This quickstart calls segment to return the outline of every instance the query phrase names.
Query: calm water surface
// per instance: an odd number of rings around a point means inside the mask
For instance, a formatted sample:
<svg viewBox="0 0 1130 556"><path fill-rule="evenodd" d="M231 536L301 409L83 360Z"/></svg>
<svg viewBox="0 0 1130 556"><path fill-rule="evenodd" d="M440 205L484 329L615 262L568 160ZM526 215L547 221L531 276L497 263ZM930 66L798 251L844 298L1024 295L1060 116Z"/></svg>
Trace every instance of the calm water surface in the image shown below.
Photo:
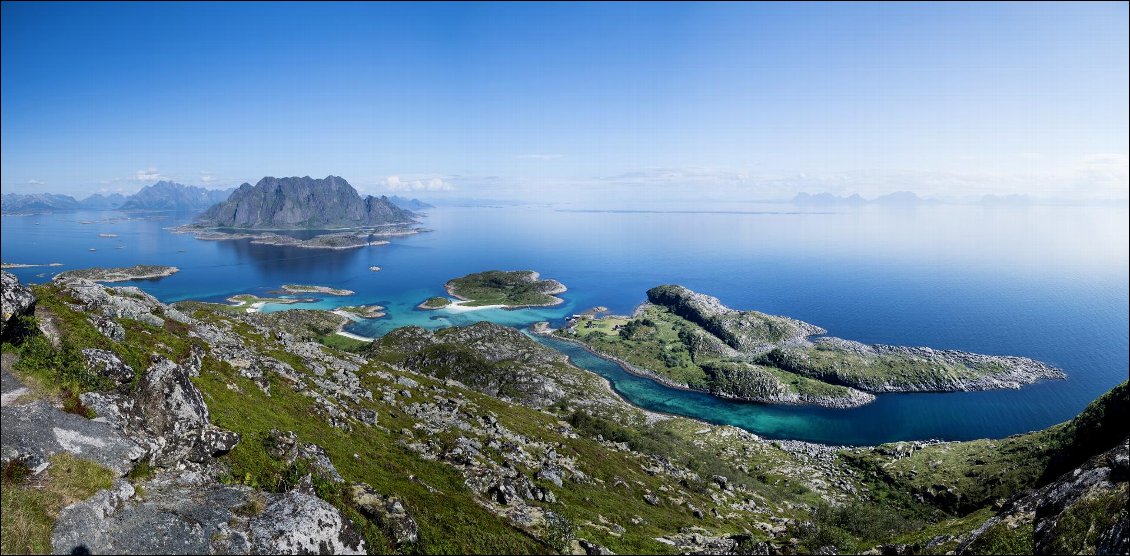
<svg viewBox="0 0 1130 556"><path fill-rule="evenodd" d="M768 437L855 444L926 438L961 439L996 437L1042 428L1072 417L1090 401L1128 376L1128 221L1126 208L928 206L913 208L798 209L786 204L709 207L704 212L589 211L582 207L435 208L423 223L435 231L393 241L391 245L346 251L327 251L252 245L247 241L207 242L165 231L192 215L145 215L99 212L3 217L0 245L5 263L64 263L64 267L15 269L22 281L44 281L60 269L141 264L178 265L182 272L163 280L132 283L168 302L187 299L220 300L237 293L266 293L285 283L318 284L353 290L358 293L290 307L322 308L373 303L388 307L388 318L352 324L349 331L374 337L408 324L435 328L488 320L519 327L541 320L559 321L569 314L602 304L622 314L644 300L646 288L674 282L717 297L732 307L792 316L824 327L833 335L856 340L1034 357L1065 369L1070 378L1011 391L941 394L887 394L862 409L836 410L727 402L702 394L673 390L633 376L573 345L549 339L538 340L566 353L579 365L606 377L625 398L643 407L738 426ZM536 270L569 286L564 305L539 310L419 311L413 307L427 297L443 294L443 283L453 277L490 268Z"/></svg>

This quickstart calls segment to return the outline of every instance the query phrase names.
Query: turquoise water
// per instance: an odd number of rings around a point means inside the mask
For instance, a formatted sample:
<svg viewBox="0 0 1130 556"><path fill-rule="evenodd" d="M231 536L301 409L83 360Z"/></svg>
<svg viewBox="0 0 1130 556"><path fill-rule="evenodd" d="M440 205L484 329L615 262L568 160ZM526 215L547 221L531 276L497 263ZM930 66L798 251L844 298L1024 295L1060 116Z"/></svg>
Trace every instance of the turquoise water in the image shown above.
<svg viewBox="0 0 1130 556"><path fill-rule="evenodd" d="M837 443L863 444L906 439L999 437L1044 427L1070 418L1096 397L1128 376L1127 208L926 206L915 208L868 208L798 211L788 204L709 207L699 212L601 212L549 206L434 209L424 222L433 232L395 240L390 245L347 251L318 251L235 242L205 242L164 230L192 215L123 219L121 213L105 212L3 217L0 244L5 263L65 263L64 267L17 269L22 281L43 281L62 269L147 263L177 265L183 271L163 280L134 283L167 302L188 299L220 300L236 293L265 294L285 283L318 284L354 290L356 295L291 306L324 308L375 303L388 307L388 318L357 323L348 330L372 337L409 323L432 328L489 320L521 328L540 319L558 323L567 315L601 304L623 314L644 300L645 289L661 283L678 283L718 297L730 306L792 316L827 328L830 334L855 340L1028 356L1062 367L1070 378L1011 391L941 394L888 394L862 409L836 410L728 402L704 395L670 389L630 375L572 345L541 339L571 356L576 363L608 378L624 398L646 408L739 426L765 436ZM422 311L413 308L424 298L443 294L443 283L452 277L488 269L535 269L568 285L564 305L534 310Z"/></svg>

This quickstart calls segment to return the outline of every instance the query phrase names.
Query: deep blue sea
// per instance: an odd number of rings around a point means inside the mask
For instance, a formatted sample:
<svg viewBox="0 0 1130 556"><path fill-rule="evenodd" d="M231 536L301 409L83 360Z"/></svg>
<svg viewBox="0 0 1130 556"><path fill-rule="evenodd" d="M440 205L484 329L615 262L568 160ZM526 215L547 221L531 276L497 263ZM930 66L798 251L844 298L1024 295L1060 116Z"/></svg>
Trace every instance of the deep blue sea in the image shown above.
<svg viewBox="0 0 1130 556"><path fill-rule="evenodd" d="M646 408L742 427L764 436L849 445L932 438L954 440L1004 436L1042 428L1071 418L1096 397L1128 377L1128 220L1126 207L1001 207L957 206L800 208L787 204L707 206L704 211L597 211L565 206L454 207L431 210L423 222L432 232L394 240L390 245L345 251L328 251L198 240L165 230L193 216L92 212L2 217L2 259L10 263L64 263L62 267L12 270L25 282L45 281L60 270L93 266L176 265L182 272L162 280L131 283L168 302L189 299L220 301L236 292L265 294L285 283L325 285L357 291L353 297L327 297L305 308L376 303L388 307L388 318L352 324L350 332L374 337L407 323L436 328L484 319L519 327L541 320L560 322L565 316L600 304L624 314L644 300L646 288L673 282L718 297L729 306L791 316L825 327L832 335L866 342L924 346L1033 357L1063 368L1070 377L1010 391L937 394L887 394L862 409L836 410L729 402L695 393L673 390L631 375L569 344L541 339L571 356L576 363L606 377L624 398ZM419 311L413 307L427 297L444 294L443 285L450 278L486 269L533 269L568 285L565 305L539 310Z"/></svg>

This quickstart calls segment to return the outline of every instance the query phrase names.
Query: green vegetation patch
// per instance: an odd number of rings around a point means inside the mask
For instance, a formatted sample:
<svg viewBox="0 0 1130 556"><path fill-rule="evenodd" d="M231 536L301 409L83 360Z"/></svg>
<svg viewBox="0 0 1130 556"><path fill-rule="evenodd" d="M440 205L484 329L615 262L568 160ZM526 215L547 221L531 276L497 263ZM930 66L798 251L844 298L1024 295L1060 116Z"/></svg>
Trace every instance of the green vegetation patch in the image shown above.
<svg viewBox="0 0 1130 556"><path fill-rule="evenodd" d="M67 452L60 452L51 457L48 469L36 477L5 470L3 487L0 491L0 518L2 522L0 529L0 551L4 554L45 554L51 552L51 533L60 510L66 506L88 498L101 489L110 488L115 473L101 465L77 458Z"/></svg>
<svg viewBox="0 0 1130 556"><path fill-rule="evenodd" d="M436 296L427 299L419 305L421 308L432 309L439 309L448 306L452 301L448 298L440 296Z"/></svg>
<svg viewBox="0 0 1130 556"><path fill-rule="evenodd" d="M503 305L511 307L528 306L546 306L559 304L563 301L553 295L565 291L564 285L554 280L539 280L536 271L503 271L493 270L472 274L451 280L446 285L449 293L461 299L467 300L466 306Z"/></svg>

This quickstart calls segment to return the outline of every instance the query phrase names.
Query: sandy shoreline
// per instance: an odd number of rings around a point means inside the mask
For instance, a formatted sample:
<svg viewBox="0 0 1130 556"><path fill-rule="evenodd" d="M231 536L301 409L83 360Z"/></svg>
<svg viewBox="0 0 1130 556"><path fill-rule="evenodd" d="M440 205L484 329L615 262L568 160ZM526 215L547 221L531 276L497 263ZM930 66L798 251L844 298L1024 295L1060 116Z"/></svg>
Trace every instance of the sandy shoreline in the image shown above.
<svg viewBox="0 0 1130 556"><path fill-rule="evenodd" d="M376 338L368 337L352 333L342 330L338 330L335 334L359 341L366 342L371 342L376 340Z"/></svg>

